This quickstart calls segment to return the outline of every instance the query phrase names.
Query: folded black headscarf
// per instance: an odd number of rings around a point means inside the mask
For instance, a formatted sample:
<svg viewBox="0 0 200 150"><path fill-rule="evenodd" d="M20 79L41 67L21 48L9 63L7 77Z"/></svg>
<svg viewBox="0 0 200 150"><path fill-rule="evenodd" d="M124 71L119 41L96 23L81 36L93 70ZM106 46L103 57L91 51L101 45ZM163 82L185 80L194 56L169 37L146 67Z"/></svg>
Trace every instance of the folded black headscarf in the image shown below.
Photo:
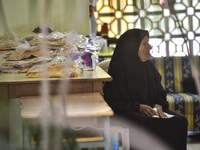
<svg viewBox="0 0 200 150"><path fill-rule="evenodd" d="M149 35L148 31L139 29L132 29L127 31L119 38L111 60L108 72L112 77L114 79L110 82L106 82L104 89L104 97L107 102L114 111L117 112L134 111L139 112L139 104L144 104L148 105L152 107L156 104L159 104L163 106L163 110L168 108L168 104L166 100L166 93L163 89L161 85L161 77L157 70L150 60L143 62L140 59L138 55L140 44L144 37Z"/></svg>

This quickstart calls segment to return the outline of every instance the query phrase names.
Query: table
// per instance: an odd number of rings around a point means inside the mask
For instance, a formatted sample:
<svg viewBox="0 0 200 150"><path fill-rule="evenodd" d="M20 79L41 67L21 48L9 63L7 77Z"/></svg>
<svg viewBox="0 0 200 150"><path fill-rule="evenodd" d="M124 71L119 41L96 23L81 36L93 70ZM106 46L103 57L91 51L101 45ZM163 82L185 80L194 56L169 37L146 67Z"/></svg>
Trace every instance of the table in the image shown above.
<svg viewBox="0 0 200 150"><path fill-rule="evenodd" d="M92 119L93 117L96 119L100 117L102 117L104 126L103 125L104 137L104 141L100 142L98 142L99 146L105 147L106 150L110 150L110 127L109 116L113 116L113 112L111 109L104 100L102 96L97 92L93 92L95 93L81 93L69 94L65 95L64 105L66 110L65 114L67 118L68 118L66 122L72 125L74 123L71 123L69 118L73 118L77 121L81 118L88 119ZM23 119L34 120L32 119L47 117L50 112L51 113L53 112L49 110L47 115L44 115L44 109L42 104L42 100L37 96L27 96L25 97L21 97L20 100L21 100L23 105L23 109L21 111L21 115ZM54 95L50 97L52 99L51 103L57 114L59 110L61 114L57 115L55 115L55 117L51 117L50 119L55 119L63 114L63 103L61 95ZM83 127L78 124L78 128L83 128L92 127L89 125L88 127L87 125ZM98 127L94 124L91 126L98 130Z"/></svg>
<svg viewBox="0 0 200 150"><path fill-rule="evenodd" d="M41 90L40 88L42 80L41 78L27 78L24 73L16 74L14 74L0 73L0 135L1 135L0 139L2 138L5 142L4 146L8 146L9 140L10 128L9 128L11 120L10 121L11 116L9 116L10 112L9 105L9 99L12 98L17 98L25 96L34 96L39 95L41 94ZM68 83L68 89L65 93L79 93L94 92L98 92L102 93L102 88L104 80L105 81L110 81L113 79L107 73L97 66L95 71L83 71L78 77L58 78L50 78L46 79L48 80L50 84L49 88L50 92L50 94L56 94L60 93L59 87L59 83L62 82L67 81ZM4 145L2 144L0 143L0 145Z"/></svg>
<svg viewBox="0 0 200 150"><path fill-rule="evenodd" d="M104 100L102 96L98 92L95 92L91 93L80 93L66 94L64 98L65 102L65 106L66 110L65 115L68 117L94 117L105 116L109 116L113 115L113 111L111 109ZM22 101L22 105L21 114L22 118L26 118L33 119L37 118L42 115L43 111L42 101L39 96L24 96L26 97L21 97L20 100ZM60 95L52 95L51 97L52 101L51 103L61 111L63 106L62 101L62 96Z"/></svg>

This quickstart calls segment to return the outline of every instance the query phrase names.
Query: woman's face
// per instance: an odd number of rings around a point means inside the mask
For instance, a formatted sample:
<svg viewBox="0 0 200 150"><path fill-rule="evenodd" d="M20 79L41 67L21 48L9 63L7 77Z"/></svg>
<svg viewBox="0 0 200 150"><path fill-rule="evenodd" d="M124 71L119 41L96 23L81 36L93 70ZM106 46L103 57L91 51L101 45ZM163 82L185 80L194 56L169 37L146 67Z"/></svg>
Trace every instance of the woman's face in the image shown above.
<svg viewBox="0 0 200 150"><path fill-rule="evenodd" d="M141 42L138 53L139 56L142 61L143 62L144 62L150 59L151 57L150 51L152 48L153 47L149 44L149 40L148 36L145 36Z"/></svg>

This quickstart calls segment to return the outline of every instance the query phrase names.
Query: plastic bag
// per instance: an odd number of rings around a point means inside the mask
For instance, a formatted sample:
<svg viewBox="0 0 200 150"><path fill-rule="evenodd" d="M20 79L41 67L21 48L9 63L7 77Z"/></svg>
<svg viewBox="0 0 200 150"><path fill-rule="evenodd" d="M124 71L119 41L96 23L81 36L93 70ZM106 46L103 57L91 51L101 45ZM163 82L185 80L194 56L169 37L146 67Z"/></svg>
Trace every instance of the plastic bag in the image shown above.
<svg viewBox="0 0 200 150"><path fill-rule="evenodd" d="M87 50L94 51L98 51L102 49L100 48L102 48L104 44L104 40L101 36L97 36L93 34L90 34L86 36L89 38L89 41L87 45Z"/></svg>
<svg viewBox="0 0 200 150"><path fill-rule="evenodd" d="M26 75L28 77L33 77L31 78L38 77L42 77L43 72L44 68L43 70L44 65L47 65L48 69L48 73L47 71L48 77L63 77L78 76L78 72L76 72L77 66L76 62L70 60L64 57L61 57L59 56L55 58L50 62L46 64L36 65L35 65L29 69L29 70Z"/></svg>

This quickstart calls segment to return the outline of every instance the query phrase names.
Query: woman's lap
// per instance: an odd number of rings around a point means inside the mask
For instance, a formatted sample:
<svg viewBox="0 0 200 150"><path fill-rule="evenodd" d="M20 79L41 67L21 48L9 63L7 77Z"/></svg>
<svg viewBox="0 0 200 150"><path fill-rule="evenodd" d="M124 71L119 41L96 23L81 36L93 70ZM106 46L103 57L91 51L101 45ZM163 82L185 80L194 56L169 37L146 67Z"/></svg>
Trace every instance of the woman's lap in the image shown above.
<svg viewBox="0 0 200 150"><path fill-rule="evenodd" d="M174 117L165 119L163 118L159 118L147 117L141 114L134 112L128 112L117 114L114 117L126 119L123 121L127 121L129 125L130 124L136 124L146 130L151 132L157 136L162 140L163 140L172 146L176 148L173 149L182 149L182 150L186 149L187 131L187 119L182 115L170 110L167 110L166 112L174 115ZM115 121L115 124L117 124L120 122ZM111 124L113 119L111 117ZM135 133L131 133L129 134L133 134Z"/></svg>

